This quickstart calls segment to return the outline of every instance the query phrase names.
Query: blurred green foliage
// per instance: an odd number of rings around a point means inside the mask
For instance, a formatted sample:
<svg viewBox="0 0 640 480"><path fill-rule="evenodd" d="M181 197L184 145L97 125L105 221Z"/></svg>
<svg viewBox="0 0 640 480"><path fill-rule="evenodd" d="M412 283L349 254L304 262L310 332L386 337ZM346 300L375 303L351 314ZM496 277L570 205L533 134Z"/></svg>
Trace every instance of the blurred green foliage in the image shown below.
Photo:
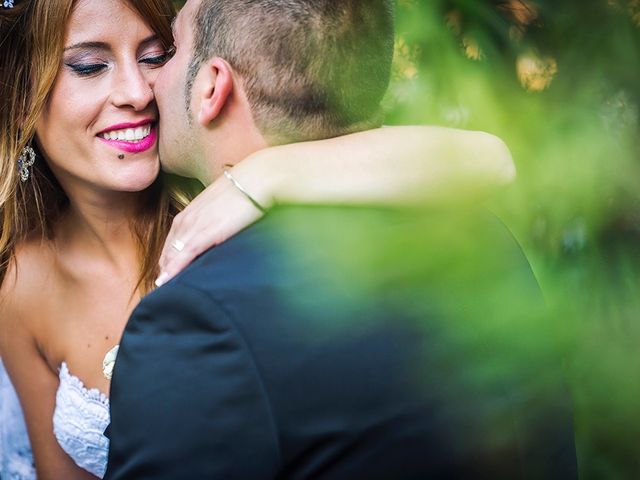
<svg viewBox="0 0 640 480"><path fill-rule="evenodd" d="M640 222L638 142L638 112L640 96L640 1L636 0L501 0L398 0L396 60L392 84L385 104L389 124L423 123L489 131L503 138L512 151L518 170L518 181L493 206L524 245L555 315L547 336L563 342L568 376L575 402L575 415L581 472L584 478L640 478L640 465L636 451L640 434L640 359L636 353L640 344L640 275Z"/></svg>

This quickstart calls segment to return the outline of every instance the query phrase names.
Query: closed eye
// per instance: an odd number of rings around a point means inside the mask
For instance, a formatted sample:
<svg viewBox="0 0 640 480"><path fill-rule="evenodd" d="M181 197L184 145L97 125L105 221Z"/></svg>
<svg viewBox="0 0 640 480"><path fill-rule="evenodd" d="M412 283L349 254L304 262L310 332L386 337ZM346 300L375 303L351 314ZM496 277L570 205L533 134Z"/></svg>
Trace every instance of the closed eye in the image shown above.
<svg viewBox="0 0 640 480"><path fill-rule="evenodd" d="M72 71L80 76L88 76L99 73L107 67L107 65L102 63L89 64L79 63L71 63L65 65L72 70Z"/></svg>
<svg viewBox="0 0 640 480"><path fill-rule="evenodd" d="M157 66L162 66L172 57L175 52L175 48L171 48L159 55L157 55L146 57L140 60L140 62L148 65Z"/></svg>

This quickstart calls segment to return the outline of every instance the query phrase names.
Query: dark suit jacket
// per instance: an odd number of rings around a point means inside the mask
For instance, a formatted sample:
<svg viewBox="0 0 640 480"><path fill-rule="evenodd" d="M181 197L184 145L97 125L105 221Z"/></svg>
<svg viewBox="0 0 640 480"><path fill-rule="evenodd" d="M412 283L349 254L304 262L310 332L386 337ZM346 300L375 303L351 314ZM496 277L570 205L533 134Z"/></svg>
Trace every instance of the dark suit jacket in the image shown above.
<svg viewBox="0 0 640 480"><path fill-rule="evenodd" d="M486 262L486 251L454 247L455 240L426 214L337 209L283 208L224 244L205 253L172 282L147 296L135 311L124 333L111 387L110 457L106 479L278 479L572 478L576 476L571 420L566 396L557 381L558 364L549 355L523 354L516 336L524 333L508 325L532 314L529 305L539 301L537 286L517 246L495 220L488 220L488 248L508 262ZM528 303L496 305L490 282L514 284L516 278ZM477 257L483 260L471 270L490 272L476 275L453 265ZM505 321L494 319L503 311Z"/></svg>

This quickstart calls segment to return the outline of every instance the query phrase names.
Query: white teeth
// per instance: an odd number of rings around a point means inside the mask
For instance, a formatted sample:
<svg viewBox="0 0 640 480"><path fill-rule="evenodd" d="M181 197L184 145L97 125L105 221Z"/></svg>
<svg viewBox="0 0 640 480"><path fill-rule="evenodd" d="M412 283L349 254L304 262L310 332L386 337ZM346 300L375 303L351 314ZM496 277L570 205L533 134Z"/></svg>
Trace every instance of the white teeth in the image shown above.
<svg viewBox="0 0 640 480"><path fill-rule="evenodd" d="M150 135L151 129L151 125L147 123L147 125L131 129L116 130L99 134L103 138L107 140L125 141L130 142L135 142L140 141Z"/></svg>

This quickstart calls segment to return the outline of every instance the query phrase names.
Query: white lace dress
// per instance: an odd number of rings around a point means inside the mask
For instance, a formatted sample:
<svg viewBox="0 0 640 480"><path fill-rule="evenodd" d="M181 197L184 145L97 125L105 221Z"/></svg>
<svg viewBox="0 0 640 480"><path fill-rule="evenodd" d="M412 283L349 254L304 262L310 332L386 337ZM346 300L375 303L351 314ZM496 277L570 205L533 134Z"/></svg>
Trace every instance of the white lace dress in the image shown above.
<svg viewBox="0 0 640 480"><path fill-rule="evenodd" d="M70 373L66 363L62 363L59 372L60 384L57 393L53 421L54 434L64 451L81 467L102 479L106 469L109 441L103 434L109 423L109 402L107 397L96 389L86 389L80 379ZM32 480L36 479L32 455L20 406L5 371L0 365L0 480Z"/></svg>

